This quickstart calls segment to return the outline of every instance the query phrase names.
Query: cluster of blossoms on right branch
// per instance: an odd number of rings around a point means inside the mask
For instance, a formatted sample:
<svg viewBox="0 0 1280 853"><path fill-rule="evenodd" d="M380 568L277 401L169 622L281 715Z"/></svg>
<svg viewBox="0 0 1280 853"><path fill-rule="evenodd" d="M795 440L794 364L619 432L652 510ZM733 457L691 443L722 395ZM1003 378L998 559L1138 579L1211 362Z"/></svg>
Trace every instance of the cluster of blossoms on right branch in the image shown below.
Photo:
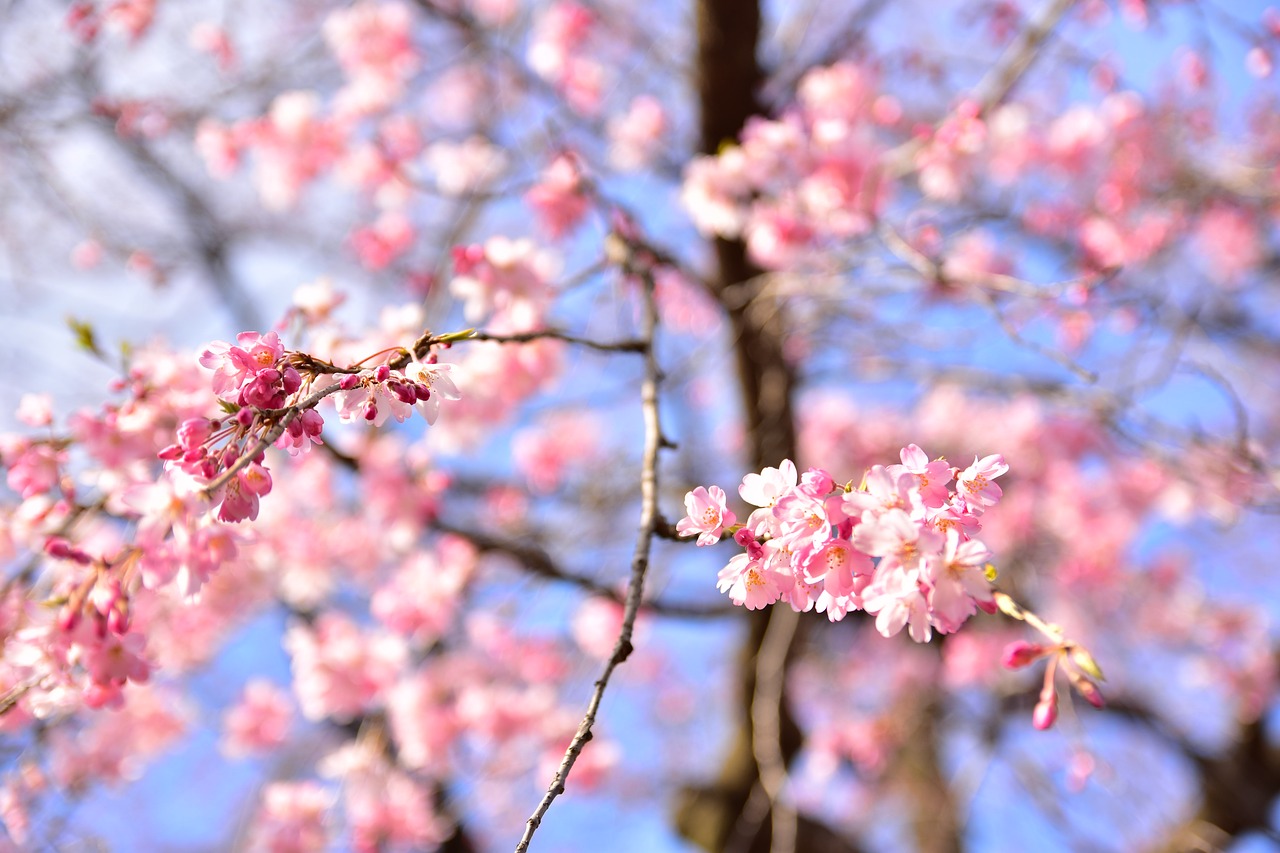
<svg viewBox="0 0 1280 853"><path fill-rule="evenodd" d="M744 548L718 574L718 588L736 604L755 610L785 600L796 612L824 611L832 622L841 620L851 611L863 610L876 616L876 629L887 638L907 627L913 641L928 642L934 632L954 633L979 607L991 614L998 610L1039 630L1050 643L1013 642L1004 652L1003 664L1015 670L1043 659L1049 661L1032 721L1040 730L1052 726L1057 717L1056 671L1062 669L1072 687L1089 703L1101 707L1103 699L1095 682L1103 676L1087 650L992 586L995 574L990 551L977 537L985 511L999 502L1003 491L994 481L1010 469L1000 454L977 458L965 470L951 466L944 457L933 460L916 444L901 449L901 464L870 467L859 487L837 484L827 471L814 467L801 476L790 460L744 477L738 494L755 508L741 525L719 486L698 487L685 495L686 516L676 524L679 535L696 536L698 546L713 545L726 533Z"/></svg>
<svg viewBox="0 0 1280 853"><path fill-rule="evenodd" d="M754 508L745 524L738 524L720 487L699 487L685 496L688 515L676 525L680 535L698 534L698 545L711 545L727 532L746 549L720 571L718 587L737 604L754 610L784 599L798 612L816 609L834 622L859 609L875 614L878 632L889 638L907 626L913 640L927 643L933 632L952 633L979 607L995 612L989 549L973 536L981 527L981 515L1003 495L994 480L1009 470L1001 455L989 455L960 470L941 458L933 461L914 443L901 451L901 464L871 467L859 488L837 485L828 471L814 467L801 476L791 461L744 476L738 494Z"/></svg>

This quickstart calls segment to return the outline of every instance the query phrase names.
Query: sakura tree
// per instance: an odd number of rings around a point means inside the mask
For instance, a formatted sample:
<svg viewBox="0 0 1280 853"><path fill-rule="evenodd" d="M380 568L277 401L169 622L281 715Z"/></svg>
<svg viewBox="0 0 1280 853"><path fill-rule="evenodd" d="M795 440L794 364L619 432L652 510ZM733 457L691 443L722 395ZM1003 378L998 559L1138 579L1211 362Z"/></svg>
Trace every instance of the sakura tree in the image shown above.
<svg viewBox="0 0 1280 853"><path fill-rule="evenodd" d="M1224 850L1279 843L1280 754L1267 732L1275 707L1278 510L1280 95L1271 79L1280 13L1262 4L1196 0L999 0L642 4L610 0L14 1L0 6L0 226L8 376L0 403L0 705L2 849L431 850Z"/></svg>

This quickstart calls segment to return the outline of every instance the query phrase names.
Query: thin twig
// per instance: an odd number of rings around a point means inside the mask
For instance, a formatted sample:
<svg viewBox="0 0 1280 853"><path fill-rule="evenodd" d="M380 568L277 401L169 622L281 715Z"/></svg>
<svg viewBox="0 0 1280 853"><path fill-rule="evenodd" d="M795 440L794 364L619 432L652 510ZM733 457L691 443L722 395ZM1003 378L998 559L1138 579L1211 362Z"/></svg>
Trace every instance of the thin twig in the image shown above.
<svg viewBox="0 0 1280 853"><path fill-rule="evenodd" d="M557 340L605 352L621 352L644 353L649 345L643 340L626 340L614 342L604 342L580 337L552 329L545 329L536 331L500 335L484 332L475 332L467 340L503 343L524 343L544 339Z"/></svg>
<svg viewBox="0 0 1280 853"><path fill-rule="evenodd" d="M1032 64L1044 43L1077 0L1053 0L1042 11L1033 23L1021 31L1019 35L1009 46L998 62L976 87L974 93L984 114L1001 104Z"/></svg>
<svg viewBox="0 0 1280 853"><path fill-rule="evenodd" d="M786 761L781 747L781 710L784 700L787 663L799 623L799 614L788 607L774 607L757 653L755 686L751 703L752 749L759 771L759 781L769 801L772 831L770 851L774 853L794 853L797 839L797 816L794 807L785 801L783 793L788 774Z"/></svg>
<svg viewBox="0 0 1280 853"><path fill-rule="evenodd" d="M569 773L585 745L592 738L592 729L606 688L613 672L632 652L632 631L641 605L644 579L649 564L651 545L658 523L657 497L658 493L657 472L662 436L659 418L658 389L661 374L653 345L657 323L657 314L652 273L646 269L637 271L643 285L643 326L645 371L641 391L644 431L641 477L641 512L624 609L623 623L612 653L600 677L596 682L585 713L547 792L528 820L522 837L515 849L517 853L526 853L533 836L552 803L564 790Z"/></svg>
<svg viewBox="0 0 1280 853"><path fill-rule="evenodd" d="M1092 274L1045 284L1039 284L1007 274L991 273L969 273L958 275L948 273L944 265L929 257L910 244L892 225L885 221L881 221L878 232L885 246L896 256L905 262L923 278L928 281L946 285L967 285L987 291L996 291L1024 297L1042 299L1057 298L1070 289L1083 287L1088 290L1110 280L1119 271L1115 268L1101 275Z"/></svg>

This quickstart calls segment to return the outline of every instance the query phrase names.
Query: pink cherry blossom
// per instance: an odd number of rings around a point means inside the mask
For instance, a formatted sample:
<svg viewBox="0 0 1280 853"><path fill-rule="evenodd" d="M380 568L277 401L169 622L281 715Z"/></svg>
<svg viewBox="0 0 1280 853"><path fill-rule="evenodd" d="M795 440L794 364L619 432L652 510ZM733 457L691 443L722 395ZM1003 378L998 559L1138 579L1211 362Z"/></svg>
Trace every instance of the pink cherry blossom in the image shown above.
<svg viewBox="0 0 1280 853"><path fill-rule="evenodd" d="M931 586L929 597L932 624L942 633L954 633L975 610L978 602L986 604L992 600L992 591L985 573L985 565L991 558L991 552L978 540L962 541L959 532L954 527L947 530L941 557L930 561L929 581Z"/></svg>
<svg viewBox="0 0 1280 853"><path fill-rule="evenodd" d="M1201 215L1195 231L1195 246L1205 259L1205 263L1212 280L1225 287L1239 286L1242 278L1261 261L1262 249L1255 221L1250 215L1241 209L1225 205L1214 205Z"/></svg>
<svg viewBox="0 0 1280 853"><path fill-rule="evenodd" d="M901 570L900 566L886 567L883 563L878 568L872 581L863 592L863 607L869 613L876 614L876 629L882 636L891 637L900 632L903 627L908 625L911 638L917 642L927 642L932 634L926 597L917 570Z"/></svg>
<svg viewBox="0 0 1280 853"><path fill-rule="evenodd" d="M1002 495L1001 487L990 481L1008 472L1009 468L1002 455L994 454L979 459L975 456L975 462L957 476L961 498L970 509L979 513L998 502Z"/></svg>
<svg viewBox="0 0 1280 853"><path fill-rule="evenodd" d="M951 481L953 474L951 469L944 459L929 461L927 454L917 445L911 444L901 450L902 468L916 477L916 486L926 507L940 507L945 503L949 493L947 486Z"/></svg>
<svg viewBox="0 0 1280 853"><path fill-rule="evenodd" d="M745 474L739 489L739 493L743 500L752 505L761 508L752 512L746 524L749 529L758 536L767 534L775 537L778 532L773 509L779 497L797 485L798 481L797 469L791 460L783 460L778 468L767 467L758 474L752 473Z"/></svg>
<svg viewBox="0 0 1280 853"><path fill-rule="evenodd" d="M223 749L229 755L236 757L249 755L273 749L282 744L288 735L293 715L293 704L285 690L264 680L254 679L247 684L239 702L225 713L223 720Z"/></svg>
<svg viewBox="0 0 1280 853"><path fill-rule="evenodd" d="M731 527L736 521L736 515L726 507L727 496L719 486L707 488L699 486L685 495L685 504L687 515L677 523L677 531L682 537L698 533L697 545L704 546L716 543L724 533L726 527Z"/></svg>
<svg viewBox="0 0 1280 853"><path fill-rule="evenodd" d="M429 425L435 423L438 418L441 400L457 401L461 399L461 394L450 375L452 364L413 362L404 369L406 377L426 391L418 393L416 406L423 415Z"/></svg>
<svg viewBox="0 0 1280 853"><path fill-rule="evenodd" d="M250 833L252 850L273 853L322 853L329 846L329 831L327 827L327 816L335 797L316 782L273 782L264 788L261 798L261 807L254 819Z"/></svg>
<svg viewBox="0 0 1280 853"><path fill-rule="evenodd" d="M589 203L582 186L582 163L576 155L567 152L556 157L543 172L538 183L525 194L525 201L534 211L539 221L552 239L558 239L567 235L581 222L587 212Z"/></svg>
<svg viewBox="0 0 1280 853"><path fill-rule="evenodd" d="M853 531L853 543L856 548L866 554L882 558L879 568L886 569L890 567L908 572L920 569L927 556L938 548L940 537L930 529L924 529L903 510L894 507L876 516L867 513Z"/></svg>
<svg viewBox="0 0 1280 853"><path fill-rule="evenodd" d="M717 587L721 592L727 593L733 602L750 610L760 609L777 601L791 586L792 580L790 576L769 567L761 560L752 560L743 553L732 558L727 566L719 572Z"/></svg>
<svg viewBox="0 0 1280 853"><path fill-rule="evenodd" d="M654 160L660 151L663 136L667 129L668 122L664 108L658 98L648 95L641 95L634 99L626 112L610 120L608 127L610 142L610 161L616 168L624 170L636 170L644 167Z"/></svg>
<svg viewBox="0 0 1280 853"><path fill-rule="evenodd" d="M16 414L18 420L29 426L36 427L44 427L49 426L53 423L52 398L49 394L24 394L20 399Z"/></svg>
<svg viewBox="0 0 1280 853"><path fill-rule="evenodd" d="M290 629L284 643L292 658L295 688L303 714L309 721L330 717L345 722L368 709L395 680L405 660L406 650L402 641L390 635L365 632L346 617L333 612L326 612L311 626L296 626Z"/></svg>

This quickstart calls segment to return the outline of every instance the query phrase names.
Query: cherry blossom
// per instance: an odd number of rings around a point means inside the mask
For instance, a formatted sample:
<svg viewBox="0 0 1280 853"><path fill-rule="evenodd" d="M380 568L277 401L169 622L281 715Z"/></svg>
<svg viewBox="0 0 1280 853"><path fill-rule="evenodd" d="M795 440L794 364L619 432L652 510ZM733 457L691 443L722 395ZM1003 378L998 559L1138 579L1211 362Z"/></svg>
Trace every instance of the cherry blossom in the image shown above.
<svg viewBox="0 0 1280 853"><path fill-rule="evenodd" d="M677 532L683 535L698 534L698 545L708 545L717 542L727 527L731 527L736 521L736 515L726 507L727 496L717 485L709 488L699 487L686 495L685 504L688 515L677 524Z"/></svg>

